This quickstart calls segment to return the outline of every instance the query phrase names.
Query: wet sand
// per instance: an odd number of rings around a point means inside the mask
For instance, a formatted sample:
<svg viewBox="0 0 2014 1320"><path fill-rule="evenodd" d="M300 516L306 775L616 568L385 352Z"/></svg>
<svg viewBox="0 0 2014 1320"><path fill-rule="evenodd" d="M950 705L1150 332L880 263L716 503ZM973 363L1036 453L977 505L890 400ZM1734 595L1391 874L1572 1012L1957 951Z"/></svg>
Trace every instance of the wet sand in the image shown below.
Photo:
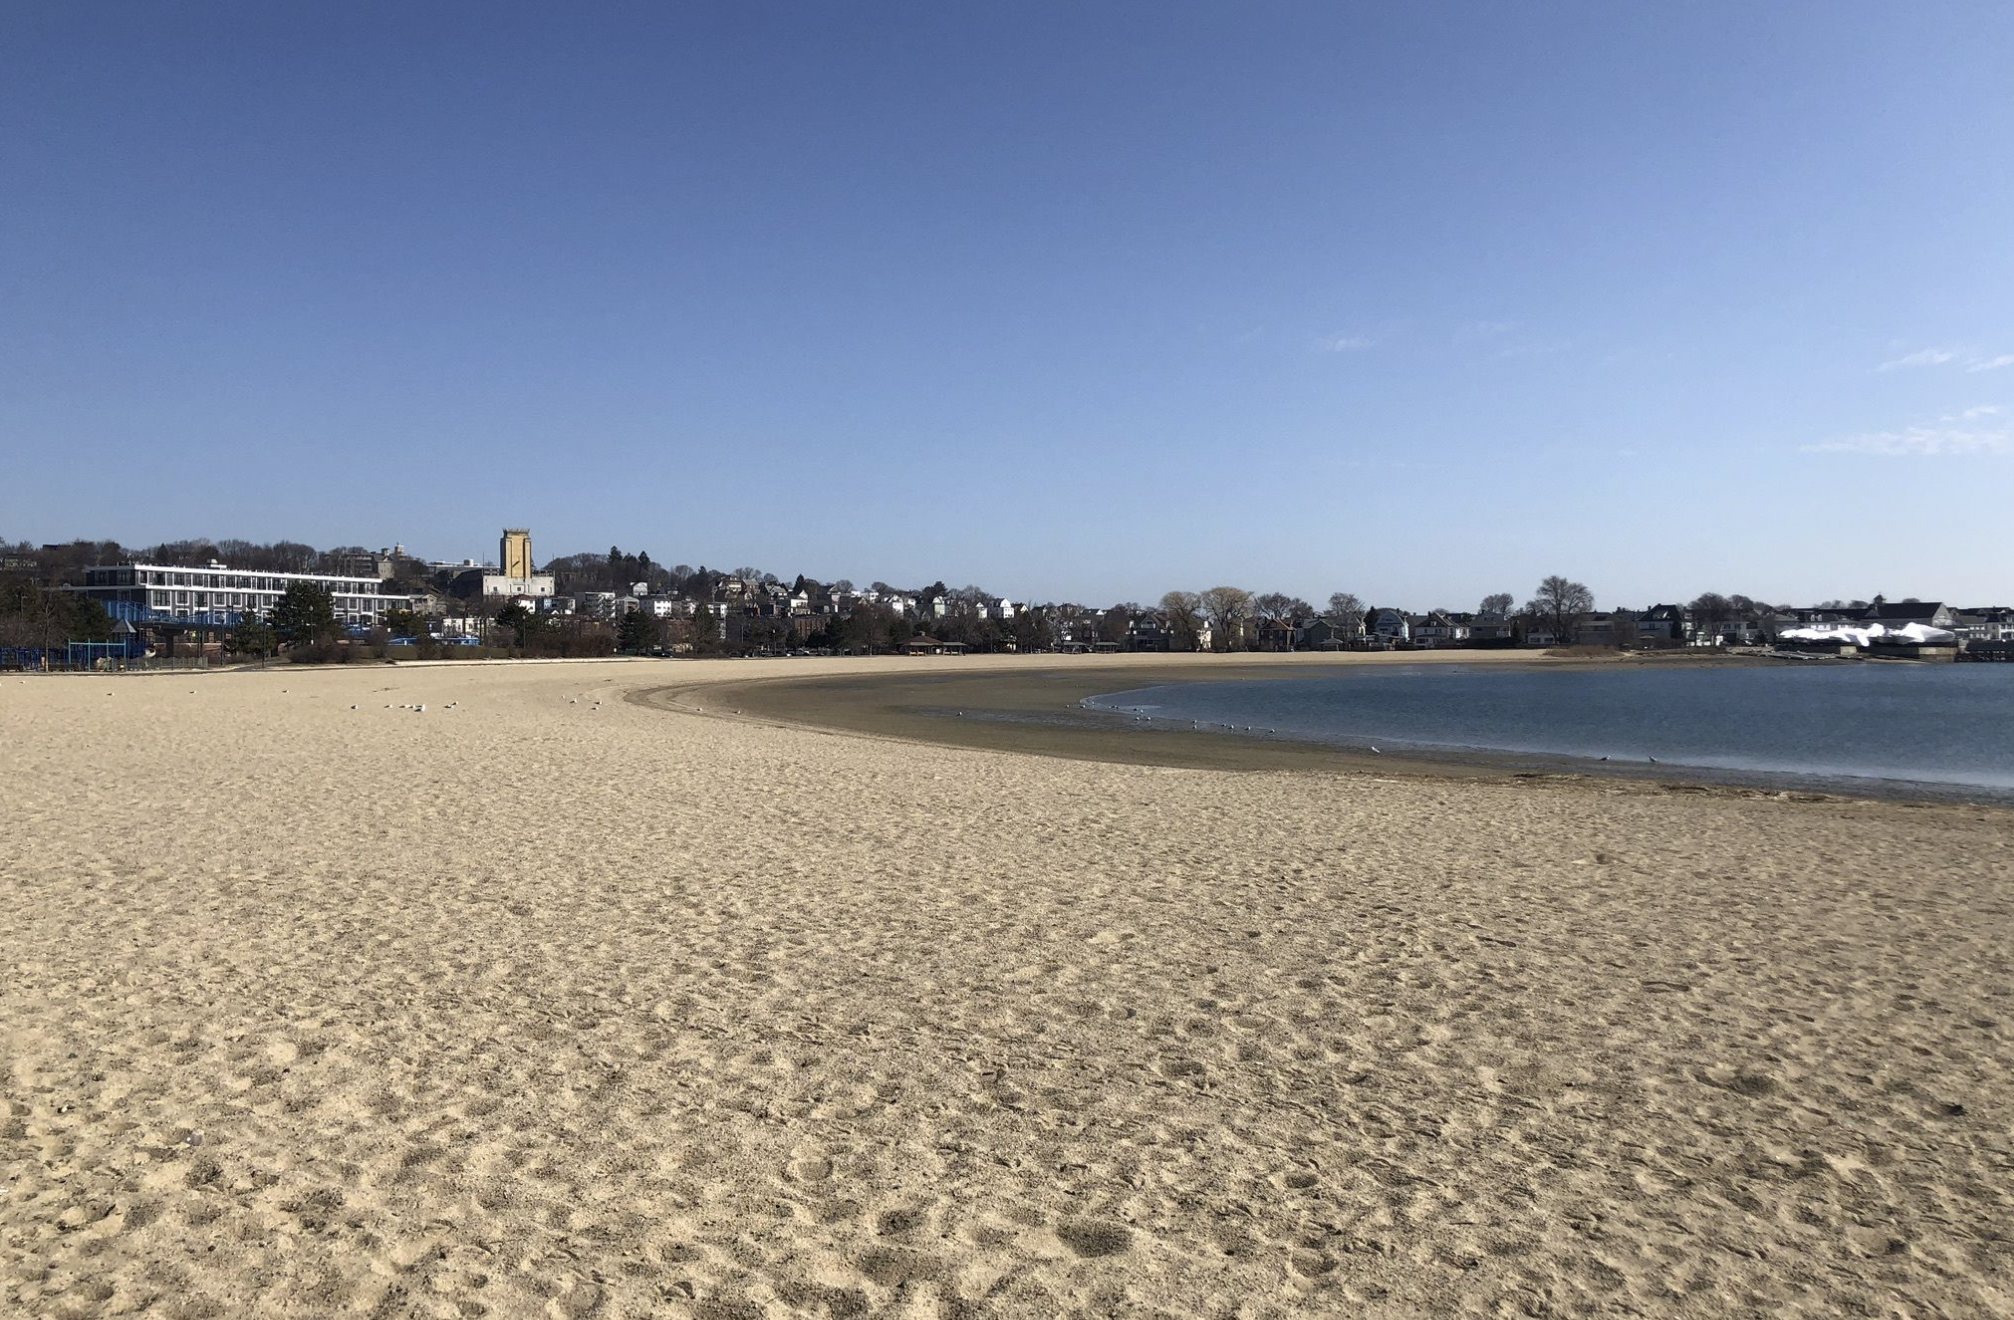
<svg viewBox="0 0 2014 1320"><path fill-rule="evenodd" d="M1780 777L1532 754L1363 750L1305 739L1270 737L1216 729L1194 730L1172 721L1137 721L1113 710L1085 709L1084 699L1163 684L1330 677L1377 668L1567 668L1615 664L1753 664L1755 660L1552 658L1532 651L1440 651L1242 656L941 657L907 661L853 661L847 673L812 677L786 669L746 681L666 686L637 693L633 699L657 706L876 737L1071 759L1240 772L1271 771L1467 779L1600 779L1715 793L1779 793L1787 790ZM1974 795L1951 787L1868 784L1863 791L1825 794L1933 801L1967 800Z"/></svg>

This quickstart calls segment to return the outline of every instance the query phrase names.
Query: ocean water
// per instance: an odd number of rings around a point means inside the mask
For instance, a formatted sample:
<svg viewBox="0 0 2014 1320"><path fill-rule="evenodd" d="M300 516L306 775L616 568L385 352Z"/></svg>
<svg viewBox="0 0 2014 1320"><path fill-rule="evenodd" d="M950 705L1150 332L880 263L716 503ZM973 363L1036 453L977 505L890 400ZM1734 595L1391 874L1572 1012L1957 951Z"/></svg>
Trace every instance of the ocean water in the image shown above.
<svg viewBox="0 0 2014 1320"><path fill-rule="evenodd" d="M1335 676L1157 686L1094 698L1086 705L1134 717L1149 715L1156 726L1245 731L1385 750L1608 762L1617 768L1667 766L1717 772L1734 782L1797 782L1819 787L1866 781L1990 790L1993 797L2014 796L2014 665L1865 663L1744 666L1601 666L1524 669L1438 665L1366 668Z"/></svg>

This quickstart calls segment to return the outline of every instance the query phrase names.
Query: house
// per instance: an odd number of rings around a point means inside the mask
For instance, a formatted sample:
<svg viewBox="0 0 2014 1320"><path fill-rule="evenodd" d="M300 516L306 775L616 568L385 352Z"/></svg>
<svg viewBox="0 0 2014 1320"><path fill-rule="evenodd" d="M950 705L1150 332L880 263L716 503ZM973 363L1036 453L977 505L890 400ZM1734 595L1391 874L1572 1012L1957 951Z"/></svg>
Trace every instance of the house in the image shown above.
<svg viewBox="0 0 2014 1320"><path fill-rule="evenodd" d="M1674 643L1686 639L1686 621L1684 608L1674 604L1657 604L1639 614L1636 621L1637 638L1639 642L1658 643Z"/></svg>
<svg viewBox="0 0 2014 1320"><path fill-rule="evenodd" d="M1265 652L1290 652L1294 650L1302 630L1299 620L1267 618L1261 618L1255 625L1253 646L1255 650Z"/></svg>
<svg viewBox="0 0 2014 1320"><path fill-rule="evenodd" d="M1509 619L1498 615L1476 615L1469 626L1469 644L1474 645L1484 645L1499 646L1511 643L1515 638L1515 626Z"/></svg>
<svg viewBox="0 0 2014 1320"><path fill-rule="evenodd" d="M1891 629L1897 629L1913 624L1955 631L1956 617L1953 611L1941 602L1902 601L1890 603L1878 602L1868 607L1861 617L1865 622L1878 622Z"/></svg>
<svg viewBox="0 0 2014 1320"><path fill-rule="evenodd" d="M1407 616L1399 610L1387 608L1374 608L1367 611L1364 617L1364 628L1367 636L1389 643L1411 640L1411 626Z"/></svg>
<svg viewBox="0 0 2014 1320"><path fill-rule="evenodd" d="M1467 617L1436 610L1428 612L1412 629L1412 639L1416 644L1426 647L1446 647L1459 645L1467 641L1471 634L1471 624Z"/></svg>
<svg viewBox="0 0 2014 1320"><path fill-rule="evenodd" d="M1954 611L1956 625L1953 629L1962 640L1992 643L2014 641L2014 608L2002 607L1974 607Z"/></svg>
<svg viewBox="0 0 2014 1320"><path fill-rule="evenodd" d="M1337 650L1346 649L1360 642L1363 635L1362 619L1358 616L1345 616L1339 619L1317 618L1307 621L1301 629L1300 644L1304 649L1319 650Z"/></svg>

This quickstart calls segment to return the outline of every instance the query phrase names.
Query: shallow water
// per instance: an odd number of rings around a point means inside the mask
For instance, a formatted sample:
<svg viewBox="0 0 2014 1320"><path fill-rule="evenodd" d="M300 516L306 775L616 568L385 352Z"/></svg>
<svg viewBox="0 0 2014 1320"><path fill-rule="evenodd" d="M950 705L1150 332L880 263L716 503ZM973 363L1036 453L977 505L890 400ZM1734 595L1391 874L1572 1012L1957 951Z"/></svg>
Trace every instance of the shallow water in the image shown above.
<svg viewBox="0 0 2014 1320"><path fill-rule="evenodd" d="M1869 663L1662 668L1617 666L1529 669L1437 665L1368 669L1337 676L1156 686L1093 698L1091 708L1152 716L1157 724L1267 733L1352 747L1570 758L1622 766L1656 764L1821 784L1871 780L1992 790L1993 796L2014 795L2014 666Z"/></svg>

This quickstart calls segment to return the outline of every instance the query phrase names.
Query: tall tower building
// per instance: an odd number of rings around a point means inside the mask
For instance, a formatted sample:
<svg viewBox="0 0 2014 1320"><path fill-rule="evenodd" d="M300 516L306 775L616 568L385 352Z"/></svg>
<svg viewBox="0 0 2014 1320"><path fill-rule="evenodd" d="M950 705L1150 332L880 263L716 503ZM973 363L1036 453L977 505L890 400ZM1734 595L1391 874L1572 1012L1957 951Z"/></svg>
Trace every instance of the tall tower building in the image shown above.
<svg viewBox="0 0 2014 1320"><path fill-rule="evenodd" d="M506 528L501 538L499 560L499 576L511 579L528 579L535 575L529 529L516 529Z"/></svg>

